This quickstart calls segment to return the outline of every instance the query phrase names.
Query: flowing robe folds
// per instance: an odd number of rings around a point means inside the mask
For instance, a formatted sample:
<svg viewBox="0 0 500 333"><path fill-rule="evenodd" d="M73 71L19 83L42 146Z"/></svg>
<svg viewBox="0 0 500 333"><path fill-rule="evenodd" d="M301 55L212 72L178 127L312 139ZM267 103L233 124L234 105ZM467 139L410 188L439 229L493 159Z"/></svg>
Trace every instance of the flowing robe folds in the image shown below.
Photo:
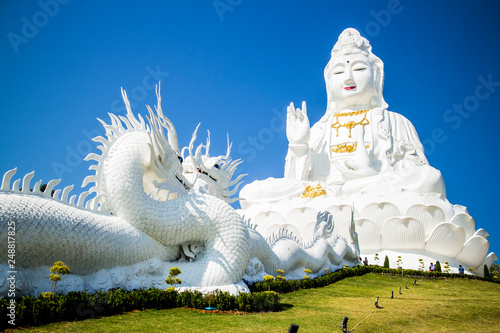
<svg viewBox="0 0 500 333"><path fill-rule="evenodd" d="M285 178L281 179L268 178L262 181L256 181L244 187L239 195L247 201L241 205L246 206L255 202L270 201L277 201L287 197L298 196L304 189L304 184L311 182L320 182L327 190L329 194L340 196L362 193L392 194L401 190L410 191L421 194L430 193L438 193L446 196L444 183L440 172L429 165L424 153L424 150L414 127L406 118L401 115L382 108L375 108L369 112L370 116L370 124L365 125L364 141L369 144L367 151L370 162L370 167L376 171L377 175L355 179L346 179L335 167L330 151L332 127L334 116L333 112L327 112L312 128L308 145L289 146L285 167ZM334 159L340 161L354 157L355 153L347 153Z"/></svg>

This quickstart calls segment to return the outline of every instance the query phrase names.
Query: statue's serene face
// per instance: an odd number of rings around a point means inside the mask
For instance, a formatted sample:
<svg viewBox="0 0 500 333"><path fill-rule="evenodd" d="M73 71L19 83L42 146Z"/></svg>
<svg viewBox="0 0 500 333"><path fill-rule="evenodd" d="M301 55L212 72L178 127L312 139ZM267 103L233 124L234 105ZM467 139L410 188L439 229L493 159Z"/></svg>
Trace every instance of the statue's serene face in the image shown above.
<svg viewBox="0 0 500 333"><path fill-rule="evenodd" d="M370 62L366 56L360 53L355 54L339 55L335 57L331 73L329 79L329 93L337 105L337 109L347 107L364 106L369 105L371 99L376 93L376 88L374 70Z"/></svg>

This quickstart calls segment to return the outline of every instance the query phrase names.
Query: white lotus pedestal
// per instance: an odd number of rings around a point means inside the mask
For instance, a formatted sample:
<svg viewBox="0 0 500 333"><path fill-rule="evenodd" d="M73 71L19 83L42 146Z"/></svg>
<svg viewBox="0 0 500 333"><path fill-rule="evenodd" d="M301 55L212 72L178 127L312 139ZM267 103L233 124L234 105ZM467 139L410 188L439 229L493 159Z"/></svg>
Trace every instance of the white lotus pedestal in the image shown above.
<svg viewBox="0 0 500 333"><path fill-rule="evenodd" d="M265 200L261 202L245 200L242 204L244 210L240 212L265 237L270 237L281 229L285 229L305 245L313 240L314 230L318 213L327 211L333 215L334 224L333 237L339 236L349 239L350 233L351 219L353 219L360 249L360 256L368 258L370 264L375 264L375 254L378 254L379 264L383 266L385 255L389 257L390 267L395 268L401 266L406 269L421 269L420 258L427 270L431 262L440 261L443 268L445 260L449 262L450 272L457 273L460 264L467 270L470 267L475 269L478 275L482 277L484 264L490 266L498 257L493 253L488 254L489 245L487 232L483 229L475 230L474 220L468 213L466 207L452 204L440 194L434 193L423 194L401 191L392 195L361 194L339 197L324 193L312 198L290 197L272 201ZM402 265L396 261L401 257Z"/></svg>

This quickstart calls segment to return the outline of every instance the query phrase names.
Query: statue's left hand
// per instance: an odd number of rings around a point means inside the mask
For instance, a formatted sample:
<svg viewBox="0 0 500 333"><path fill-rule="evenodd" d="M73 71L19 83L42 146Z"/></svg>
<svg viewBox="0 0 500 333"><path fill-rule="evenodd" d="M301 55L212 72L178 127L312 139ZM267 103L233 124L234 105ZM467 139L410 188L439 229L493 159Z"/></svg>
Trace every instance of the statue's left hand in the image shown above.
<svg viewBox="0 0 500 333"><path fill-rule="evenodd" d="M353 131L356 138L357 145L357 149L355 155L351 158L345 161L339 162L334 163L335 167L341 172L343 177L346 181L356 179L373 176L377 174L377 171L370 167L370 158L368 153L366 149L364 138L364 129L358 128Z"/></svg>

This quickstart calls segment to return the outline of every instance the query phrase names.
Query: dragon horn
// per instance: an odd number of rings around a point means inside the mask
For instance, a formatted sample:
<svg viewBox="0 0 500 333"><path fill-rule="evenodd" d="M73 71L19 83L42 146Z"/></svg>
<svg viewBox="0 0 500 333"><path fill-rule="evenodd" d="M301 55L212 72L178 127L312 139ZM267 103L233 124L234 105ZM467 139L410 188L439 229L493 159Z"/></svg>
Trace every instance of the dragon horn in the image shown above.
<svg viewBox="0 0 500 333"><path fill-rule="evenodd" d="M142 119L139 114L139 117L142 121L138 121L135 117L131 109L131 106L127 96L126 91L125 91L122 86L121 91L122 97L124 101L126 108L127 112L126 116L134 127L138 128L142 128L144 124L144 123Z"/></svg>
<svg viewBox="0 0 500 333"><path fill-rule="evenodd" d="M157 99L157 105L155 108L163 127L167 128L168 141L171 146L176 152L180 154L180 150L179 147L177 134L175 128L173 124L163 113L161 106L161 97L160 93L161 83L160 81L159 83L155 88Z"/></svg>
<svg viewBox="0 0 500 333"><path fill-rule="evenodd" d="M209 157L210 140L210 132L211 131L207 130L207 139L206 143L207 142L205 147L206 151L205 155L208 157Z"/></svg>
<svg viewBox="0 0 500 333"><path fill-rule="evenodd" d="M193 146L197 136L197 132L199 127L201 124L202 123L199 123L196 128L193 134L190 142L188 152L189 150L189 157L193 166L196 166L195 157L194 159L193 152ZM198 177L198 172L195 171L195 176L192 182L192 183L187 182L187 179L186 182L188 183L189 187L193 187Z"/></svg>
<svg viewBox="0 0 500 333"><path fill-rule="evenodd" d="M232 145L232 143L230 143L229 139L229 135L227 132L227 145L228 143L227 152L225 158L226 159L228 159L230 157L230 153Z"/></svg>

